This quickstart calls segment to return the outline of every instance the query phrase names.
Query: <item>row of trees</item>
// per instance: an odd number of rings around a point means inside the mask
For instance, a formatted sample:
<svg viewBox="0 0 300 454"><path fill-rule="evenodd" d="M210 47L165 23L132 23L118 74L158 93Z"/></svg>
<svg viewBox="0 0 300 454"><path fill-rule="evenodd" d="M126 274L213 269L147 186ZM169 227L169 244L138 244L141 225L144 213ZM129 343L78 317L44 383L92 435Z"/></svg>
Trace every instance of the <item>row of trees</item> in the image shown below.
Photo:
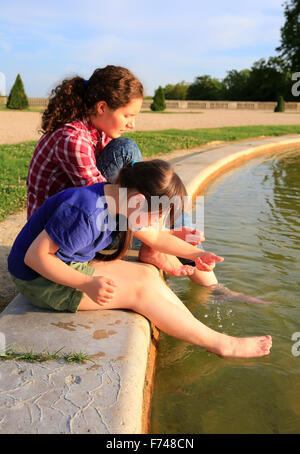
<svg viewBox="0 0 300 454"><path fill-rule="evenodd" d="M163 88L166 99L193 100L214 100L249 101L276 101L279 96L283 96L286 101L291 101L296 99L292 93L292 87L295 82L292 78L292 72L285 67L283 60L279 57L270 57L268 60L262 59L254 63L251 69L245 69L240 71L234 70L228 71L226 77L222 80L206 75L196 77L193 83L189 84L183 81L175 85L168 84Z"/></svg>

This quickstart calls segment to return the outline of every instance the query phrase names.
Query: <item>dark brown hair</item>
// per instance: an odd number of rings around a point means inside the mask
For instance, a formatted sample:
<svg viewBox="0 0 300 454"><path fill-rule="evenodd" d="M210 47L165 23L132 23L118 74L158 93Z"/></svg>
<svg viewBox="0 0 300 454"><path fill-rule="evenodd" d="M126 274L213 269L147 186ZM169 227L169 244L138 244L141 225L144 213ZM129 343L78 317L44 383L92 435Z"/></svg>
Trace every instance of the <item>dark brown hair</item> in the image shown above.
<svg viewBox="0 0 300 454"><path fill-rule="evenodd" d="M135 189L145 196L149 213L151 210L151 197L156 196L167 196L169 200L176 196L180 198L181 202L181 207L184 207L184 198L187 194L184 184L168 162L158 159L153 160L137 162L133 165L130 163L121 169L115 182L122 188ZM125 255L131 244L133 233L128 227L126 232L119 232L119 241L118 248L114 253L107 255L97 253L97 257L107 261L121 258ZM174 222L174 206L171 204L171 217Z"/></svg>
<svg viewBox="0 0 300 454"><path fill-rule="evenodd" d="M50 94L48 105L42 116L42 133L48 133L52 132L63 124L71 122L77 119L81 119L95 113L96 105L99 101L106 101L110 109L115 110L128 104L131 100L143 97L143 85L128 69L118 66L109 65L104 68L99 68L95 70L90 79L86 81L82 77L76 76L70 79L63 80Z"/></svg>

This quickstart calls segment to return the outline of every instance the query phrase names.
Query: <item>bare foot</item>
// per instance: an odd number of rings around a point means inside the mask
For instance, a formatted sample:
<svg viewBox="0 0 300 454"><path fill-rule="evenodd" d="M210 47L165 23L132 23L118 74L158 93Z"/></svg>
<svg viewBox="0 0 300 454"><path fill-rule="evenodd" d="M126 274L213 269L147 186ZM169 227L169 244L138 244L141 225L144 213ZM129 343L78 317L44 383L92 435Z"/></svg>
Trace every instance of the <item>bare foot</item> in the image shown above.
<svg viewBox="0 0 300 454"><path fill-rule="evenodd" d="M182 265L178 258L174 256L168 255L155 250L144 244L140 248L139 254L139 258L142 262L151 264L166 272L168 274L176 276L189 276L193 274L195 270L195 267L188 265Z"/></svg>
<svg viewBox="0 0 300 454"><path fill-rule="evenodd" d="M211 286L213 294L217 300L222 301L227 301L225 300L243 302L255 304L272 304L271 302L267 301L241 293L232 291L223 285L221 284L217 284L219 285Z"/></svg>
<svg viewBox="0 0 300 454"><path fill-rule="evenodd" d="M219 351L214 352L223 357L242 358L261 357L269 354L272 346L272 339L270 335L265 336L244 338L238 338L227 336L227 341L222 340L219 347Z"/></svg>

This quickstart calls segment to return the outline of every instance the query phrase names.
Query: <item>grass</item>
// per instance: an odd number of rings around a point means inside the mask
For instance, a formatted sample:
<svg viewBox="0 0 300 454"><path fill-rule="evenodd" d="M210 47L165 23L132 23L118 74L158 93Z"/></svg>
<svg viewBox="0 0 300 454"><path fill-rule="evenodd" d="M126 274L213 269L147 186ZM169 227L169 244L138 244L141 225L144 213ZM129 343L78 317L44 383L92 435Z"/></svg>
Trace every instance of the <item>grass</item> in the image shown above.
<svg viewBox="0 0 300 454"><path fill-rule="evenodd" d="M20 347L17 347L20 349L18 351L10 349L7 350L5 354L0 354L0 360L12 360L32 362L42 362L54 360L62 360L69 363L85 363L87 360L92 361L86 353L82 352L78 353L74 352L59 354L63 347L55 353L43 352L38 353L34 353L33 350L25 351Z"/></svg>
<svg viewBox="0 0 300 454"><path fill-rule="evenodd" d="M45 108L41 107L29 107L25 109L21 110L17 109L11 109L7 108L5 104L0 104L0 111L15 112L44 112Z"/></svg>
<svg viewBox="0 0 300 454"><path fill-rule="evenodd" d="M30 161L36 141L14 144L0 145L0 173L1 177L0 188L0 221L9 215L26 208L26 178Z"/></svg>
<svg viewBox="0 0 300 454"><path fill-rule="evenodd" d="M284 126L254 126L232 127L179 130L174 129L158 131L151 131L133 132L125 135L134 140L138 145L144 157L153 157L159 154L168 153L176 150L194 148L213 141L234 141L264 136L278 136L288 134L300 134L300 125L288 125ZM0 190L0 220L5 219L9 215L18 212L26 207L26 179L29 165L36 142L32 141L13 144L0 145L0 173L1 177Z"/></svg>
<svg viewBox="0 0 300 454"><path fill-rule="evenodd" d="M168 153L175 150L192 148L200 146L213 141L235 141L264 136L278 136L288 134L300 134L300 125L266 126L248 126L234 127L208 128L185 130L172 129L157 131L149 131L133 132L125 135L135 141L139 146L144 157L151 157L163 153Z"/></svg>

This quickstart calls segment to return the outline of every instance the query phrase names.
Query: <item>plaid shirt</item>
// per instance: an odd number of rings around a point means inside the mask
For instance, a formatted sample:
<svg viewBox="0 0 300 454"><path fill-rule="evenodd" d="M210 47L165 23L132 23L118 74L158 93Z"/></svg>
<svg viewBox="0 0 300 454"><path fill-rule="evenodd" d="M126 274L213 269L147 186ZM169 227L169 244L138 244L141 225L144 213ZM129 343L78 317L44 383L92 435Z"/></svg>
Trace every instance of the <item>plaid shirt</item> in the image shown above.
<svg viewBox="0 0 300 454"><path fill-rule="evenodd" d="M106 134L97 130L88 118L71 122L60 127L53 132L44 134L39 141L36 147L31 161L27 178L27 188L28 192L27 207L27 219L43 204L46 199L66 188L77 186L86 186L99 182L106 181L99 171L96 166L96 155L112 140Z"/></svg>

